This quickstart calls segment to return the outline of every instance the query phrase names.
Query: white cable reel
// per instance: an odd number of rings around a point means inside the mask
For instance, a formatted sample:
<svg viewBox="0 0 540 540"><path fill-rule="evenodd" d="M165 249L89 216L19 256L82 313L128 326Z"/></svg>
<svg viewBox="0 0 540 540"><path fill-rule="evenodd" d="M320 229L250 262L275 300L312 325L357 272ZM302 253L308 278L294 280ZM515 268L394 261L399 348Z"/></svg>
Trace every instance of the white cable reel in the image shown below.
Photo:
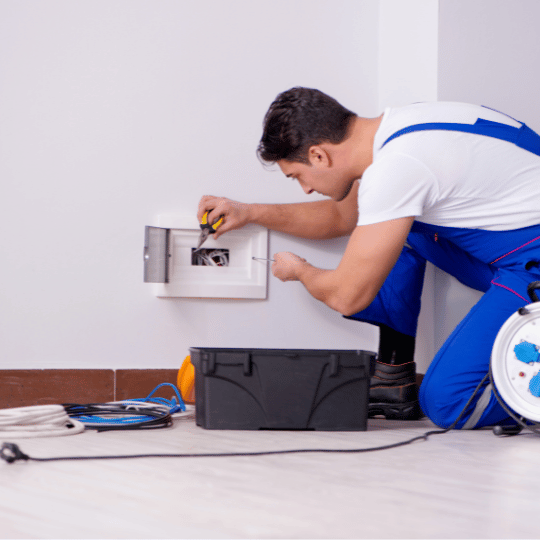
<svg viewBox="0 0 540 540"><path fill-rule="evenodd" d="M491 361L491 370L494 384L504 402L516 413L525 419L540 423L540 302L534 290L540 288L540 281L529 284L528 291L533 303L518 310L504 323L498 333L493 346Z"/></svg>
<svg viewBox="0 0 540 540"><path fill-rule="evenodd" d="M14 408L0 410L0 438L4 438L8 435L12 438L45 437L53 436L70 435L81 433L85 428L84 424L79 421L69 417L62 405L40 405L24 407Z"/></svg>

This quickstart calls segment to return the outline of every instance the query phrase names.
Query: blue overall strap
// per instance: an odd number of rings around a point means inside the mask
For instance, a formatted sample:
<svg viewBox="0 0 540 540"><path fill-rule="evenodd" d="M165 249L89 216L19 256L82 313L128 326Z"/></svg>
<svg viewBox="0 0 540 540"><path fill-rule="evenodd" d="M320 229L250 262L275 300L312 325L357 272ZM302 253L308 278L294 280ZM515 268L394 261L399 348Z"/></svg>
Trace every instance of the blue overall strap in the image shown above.
<svg viewBox="0 0 540 540"><path fill-rule="evenodd" d="M408 133L427 130L440 130L464 132L495 138L512 143L523 149L540 156L540 135L539 135L523 123L519 128L500 123L479 118L474 124L452 123L425 123L408 126L396 132L387 139L380 148L384 147L387 143L400 136Z"/></svg>

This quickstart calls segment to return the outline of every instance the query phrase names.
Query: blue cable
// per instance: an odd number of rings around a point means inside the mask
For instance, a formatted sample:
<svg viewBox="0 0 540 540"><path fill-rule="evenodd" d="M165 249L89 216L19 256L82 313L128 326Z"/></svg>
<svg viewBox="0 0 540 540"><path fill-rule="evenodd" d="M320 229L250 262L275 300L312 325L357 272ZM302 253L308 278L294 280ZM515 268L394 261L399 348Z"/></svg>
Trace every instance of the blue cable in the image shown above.
<svg viewBox="0 0 540 540"><path fill-rule="evenodd" d="M186 408L185 404L176 386L170 383L163 383L155 387L146 398L139 398L123 401L118 405L111 404L95 405L79 405L73 404L64 406L69 415L75 417L80 421L89 427L92 425L111 426L134 425L155 422L156 415L140 415L145 411L139 407L135 412L140 414L129 415L129 404L144 403L154 404L167 407L169 410L167 414L162 411L157 414L165 414L170 420L170 415L179 412L185 412ZM169 400L159 397L153 397L154 393L160 388L167 386L173 388L176 396ZM116 418L107 418L97 415L92 414L89 412L94 412L99 413L101 408L104 414L127 414L127 416ZM124 407L120 411L118 407ZM91 414L85 414L87 412Z"/></svg>
<svg viewBox="0 0 540 540"><path fill-rule="evenodd" d="M177 412L185 412L186 408L185 404L176 386L170 383L161 383L153 389L151 393L145 398L138 398L125 401L141 402L154 403L164 405L170 408L170 414L173 414ZM155 392L160 388L166 386L172 387L176 395L172 400L167 400L166 398L156 397L152 397Z"/></svg>
<svg viewBox="0 0 540 540"><path fill-rule="evenodd" d="M124 418L106 418L98 416L92 415L87 415L83 416L77 416L77 419L83 423L96 424L134 424L146 421L152 418L152 417L146 415L144 416L132 416Z"/></svg>

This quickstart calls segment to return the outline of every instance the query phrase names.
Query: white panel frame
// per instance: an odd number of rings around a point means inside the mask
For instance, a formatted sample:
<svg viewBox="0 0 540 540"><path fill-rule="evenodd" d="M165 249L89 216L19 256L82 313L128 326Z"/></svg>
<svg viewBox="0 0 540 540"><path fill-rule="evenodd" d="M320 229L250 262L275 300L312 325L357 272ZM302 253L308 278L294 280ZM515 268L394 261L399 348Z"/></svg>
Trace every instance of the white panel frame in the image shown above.
<svg viewBox="0 0 540 540"><path fill-rule="evenodd" d="M208 248L229 249L229 267L192 266L191 261L192 248L196 247L200 232L199 224L191 218L185 219L180 216L162 215L158 217L158 226L170 229L169 254L169 283L153 284L155 296L163 298L172 298L176 297L195 298L267 299L268 265L267 261L253 260L253 257L268 258L268 229L250 224L239 230L231 231L216 240L210 235L203 247Z"/></svg>

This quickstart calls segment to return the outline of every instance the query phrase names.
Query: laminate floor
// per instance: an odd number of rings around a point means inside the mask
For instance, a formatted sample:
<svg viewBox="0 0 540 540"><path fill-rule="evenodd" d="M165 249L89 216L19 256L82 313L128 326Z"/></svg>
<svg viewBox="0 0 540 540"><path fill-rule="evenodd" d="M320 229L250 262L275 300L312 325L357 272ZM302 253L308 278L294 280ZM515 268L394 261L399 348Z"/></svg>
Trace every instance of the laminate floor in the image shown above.
<svg viewBox="0 0 540 540"><path fill-rule="evenodd" d="M361 454L327 454L321 453L242 457L177 459L171 458L106 461L0 463L0 538L422 538L539 538L537 519L540 485L540 438L527 433L512 438L497 438L488 430L440 434L407 446ZM10 440L18 443L23 451L34 457L131 453L177 453L232 452L310 448L349 448L370 447L398 442L434 429L430 421L403 422L370 420L367 432L207 431L196 426L193 417L177 418L173 427L164 430L96 433L91 430L79 435L51 438Z"/></svg>

